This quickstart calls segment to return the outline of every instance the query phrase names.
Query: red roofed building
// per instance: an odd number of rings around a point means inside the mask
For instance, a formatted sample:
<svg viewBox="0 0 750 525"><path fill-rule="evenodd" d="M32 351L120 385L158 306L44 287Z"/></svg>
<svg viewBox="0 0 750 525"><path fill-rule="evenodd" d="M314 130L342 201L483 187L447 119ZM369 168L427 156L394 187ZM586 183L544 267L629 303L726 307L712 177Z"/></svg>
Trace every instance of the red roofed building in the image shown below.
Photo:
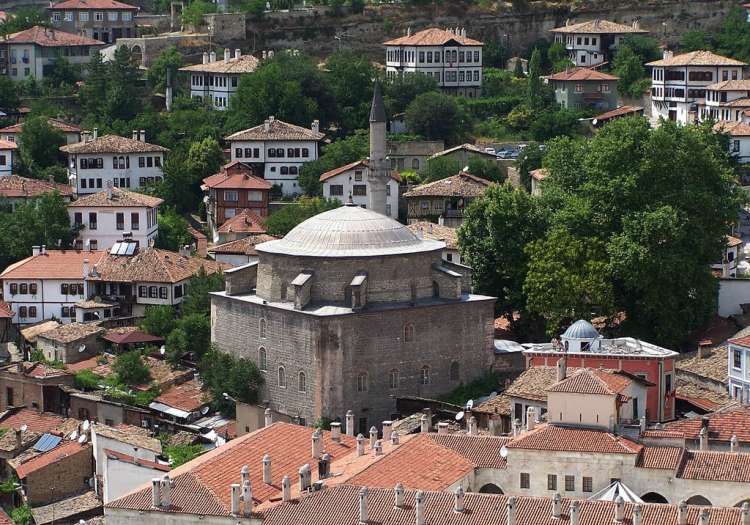
<svg viewBox="0 0 750 525"><path fill-rule="evenodd" d="M55 28L89 37L107 43L113 43L119 38L136 36L135 16L138 11L138 7L115 0L65 0L53 3L47 8L52 24Z"/></svg>
<svg viewBox="0 0 750 525"><path fill-rule="evenodd" d="M742 337L729 340L728 357L728 384L729 392L733 399L746 402L750 401L750 337Z"/></svg>
<svg viewBox="0 0 750 525"><path fill-rule="evenodd" d="M6 74L11 80L18 81L27 80L33 78L40 81L44 78L45 74L53 64L58 51L65 49L65 58L72 64L84 66L89 63L93 54L98 53L100 47L105 44L97 39L82 36L78 33L66 32L40 26L35 26L25 30L9 35L0 42L0 56L7 56L7 62L1 66L0 73Z"/></svg>
<svg viewBox="0 0 750 525"><path fill-rule="evenodd" d="M224 243L240 239L254 235L261 235L266 233L265 219L250 209L245 209L231 218L226 220L218 229L218 238L217 242Z"/></svg>
<svg viewBox="0 0 750 525"><path fill-rule="evenodd" d="M69 373L65 370L54 368L43 363L21 362L3 366L0 370L0 410L6 410L11 407L27 407L36 411L52 412L62 414L64 405L64 397L58 386L63 385L72 387L74 383L74 375Z"/></svg>
<svg viewBox="0 0 750 525"><path fill-rule="evenodd" d="M209 225L214 237L214 242L218 242L219 236L219 228L228 220L240 214L245 210L249 210L257 216L263 218L268 216L268 210L269 196L272 185L269 181L255 175L253 169L238 161L234 161L222 167L221 171L204 179L202 187L207 199L207 212ZM265 231L257 231L254 233L264 233Z"/></svg>
<svg viewBox="0 0 750 525"><path fill-rule="evenodd" d="M70 124L55 118L48 118L47 121L50 126L63 133L66 140L66 144L70 144L80 142L81 138L81 127ZM0 129L0 139L18 144L20 141L20 135L22 132L24 124L18 123L13 125Z"/></svg>
<svg viewBox="0 0 750 525"><path fill-rule="evenodd" d="M9 175L5 176L0 176L0 197L8 200L13 208L20 202L49 193L58 192L66 202L69 202L73 193L71 186L44 180L27 178L14 175Z"/></svg>
<svg viewBox="0 0 750 525"><path fill-rule="evenodd" d="M561 106L572 109L593 108L603 112L616 109L618 100L617 87L618 77L597 70L585 68L574 68L550 75L544 78L552 87L555 93L555 99Z"/></svg>
<svg viewBox="0 0 750 525"><path fill-rule="evenodd" d="M211 397L209 393L203 391L201 381L197 379L190 380L170 387L164 391L149 404L149 408L158 413L167 420L177 421L181 423L188 423L198 419L201 415L201 409L208 406L211 401Z"/></svg>
<svg viewBox="0 0 750 525"><path fill-rule="evenodd" d="M336 199L345 204L351 198L352 202L358 206L367 207L369 203L369 169L368 160L364 159L345 165L322 174L319 179L323 186L323 195L328 198ZM398 218L399 185L402 179L397 172L393 171L386 187L386 215L394 218Z"/></svg>
<svg viewBox="0 0 750 525"><path fill-rule="evenodd" d="M14 152L17 148L16 144L7 140L0 139L0 176L7 176L11 175L13 166L13 156Z"/></svg>

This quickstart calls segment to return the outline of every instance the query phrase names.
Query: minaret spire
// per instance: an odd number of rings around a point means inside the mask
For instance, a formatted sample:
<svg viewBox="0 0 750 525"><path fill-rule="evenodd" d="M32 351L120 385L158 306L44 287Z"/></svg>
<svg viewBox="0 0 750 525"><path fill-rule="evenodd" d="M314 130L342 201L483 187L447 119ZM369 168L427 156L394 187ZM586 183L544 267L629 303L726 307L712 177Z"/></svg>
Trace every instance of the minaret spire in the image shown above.
<svg viewBox="0 0 750 525"><path fill-rule="evenodd" d="M377 212L386 215L386 189L390 175L386 160L386 114L380 84L377 80L374 87L370 118L370 133L369 142L370 146L368 170L369 192L369 209Z"/></svg>

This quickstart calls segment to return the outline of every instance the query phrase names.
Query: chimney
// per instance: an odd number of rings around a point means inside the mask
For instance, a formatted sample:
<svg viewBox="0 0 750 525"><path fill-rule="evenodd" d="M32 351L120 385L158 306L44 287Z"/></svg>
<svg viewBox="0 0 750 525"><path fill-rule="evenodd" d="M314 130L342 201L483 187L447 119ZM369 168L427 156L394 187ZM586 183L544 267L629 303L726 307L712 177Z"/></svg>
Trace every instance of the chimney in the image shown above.
<svg viewBox="0 0 750 525"><path fill-rule="evenodd" d="M464 497L465 493L461 485L459 485L454 493L454 512L463 513L465 509L464 501Z"/></svg>
<svg viewBox="0 0 750 525"><path fill-rule="evenodd" d="M423 414L420 419L420 432L425 433L429 432L429 429L428 418L426 414Z"/></svg>
<svg viewBox="0 0 750 525"><path fill-rule="evenodd" d="M267 427L271 426L273 422L272 412L270 408L266 408L264 412L264 426Z"/></svg>
<svg viewBox="0 0 750 525"><path fill-rule="evenodd" d="M267 118L264 122L264 131L265 133L269 133L270 131L270 122Z"/></svg>
<svg viewBox="0 0 750 525"><path fill-rule="evenodd" d="M642 508L641 504L636 504L633 506L632 513L632 525L642 525Z"/></svg>
<svg viewBox="0 0 750 525"><path fill-rule="evenodd" d="M267 484L271 484L272 482L271 459L269 455L265 454L262 460L263 482Z"/></svg>
<svg viewBox="0 0 750 525"><path fill-rule="evenodd" d="M208 52L203 52L202 57L202 64L207 64L209 61L209 56Z"/></svg>
<svg viewBox="0 0 750 525"><path fill-rule="evenodd" d="M640 22L638 19L634 19L632 23L633 30L634 29L639 29L640 27Z"/></svg>
<svg viewBox="0 0 750 525"><path fill-rule="evenodd" d="M625 508L624 499L619 494L615 500L615 519L614 517L615 522L620 523L624 522L624 512Z"/></svg>
<svg viewBox="0 0 750 525"><path fill-rule="evenodd" d="M339 422L332 422L330 426L331 428L331 438L333 442L339 443L341 440L341 423Z"/></svg>
<svg viewBox="0 0 750 525"><path fill-rule="evenodd" d="M569 512L569 525L579 525L580 508L580 504L578 500L571 501Z"/></svg>
<svg viewBox="0 0 750 525"><path fill-rule="evenodd" d="M146 141L146 131L143 129L141 129L140 132L140 141L145 143Z"/></svg>
<svg viewBox="0 0 750 525"><path fill-rule="evenodd" d="M698 521L698 525L709 525L709 520L710 516L708 508L701 508Z"/></svg>
<svg viewBox="0 0 750 525"><path fill-rule="evenodd" d="M83 260L82 269L83 278L86 279L89 275L89 261L87 258Z"/></svg>
<svg viewBox="0 0 750 525"><path fill-rule="evenodd" d="M216 53L213 51L211 51L209 55L209 62L211 63L216 62Z"/></svg>
<svg viewBox="0 0 750 525"><path fill-rule="evenodd" d="M251 483L249 479L248 479L243 482L242 489L243 517L248 517L252 514L253 506L252 492Z"/></svg>
<svg viewBox="0 0 750 525"><path fill-rule="evenodd" d="M282 501L287 502L291 500L291 483L289 477L285 475L282 480Z"/></svg>
<svg viewBox="0 0 750 525"><path fill-rule="evenodd" d="M132 130L132 140L139 140L139 131L137 130Z"/></svg>
<svg viewBox="0 0 750 525"><path fill-rule="evenodd" d="M552 499L552 517L558 520L561 516L561 509L562 503L560 494L557 491Z"/></svg>
<svg viewBox="0 0 750 525"><path fill-rule="evenodd" d="M224 53L224 63L227 64L229 63L231 56L231 52L229 48L225 48Z"/></svg>
<svg viewBox="0 0 750 525"><path fill-rule="evenodd" d="M376 427L372 426L369 432L369 445L371 449L374 448L376 441L377 443L378 437L378 431Z"/></svg>
<svg viewBox="0 0 750 525"><path fill-rule="evenodd" d="M422 410L422 411L427 417L427 432L432 431L432 413L431 408L427 407Z"/></svg>
<svg viewBox="0 0 750 525"><path fill-rule="evenodd" d="M264 61L267 57L267 52L268 51L264 50L262 52L262 58Z"/></svg>
<svg viewBox="0 0 750 525"><path fill-rule="evenodd" d="M241 484L244 488L244 485L246 481L250 482L250 475L249 466L247 465L243 465L240 472L241 476Z"/></svg>
<svg viewBox="0 0 750 525"><path fill-rule="evenodd" d="M562 356L557 363L557 380L558 382L562 381L566 379L567 371L567 360L566 356Z"/></svg>
<svg viewBox="0 0 750 525"><path fill-rule="evenodd" d="M230 485L231 489L231 516L239 516L240 512L240 492L241 488L240 485L235 483Z"/></svg>
<svg viewBox="0 0 750 525"><path fill-rule="evenodd" d="M362 487L359 493L359 525L366 525L368 521L367 500L367 496L368 492L366 487Z"/></svg>
<svg viewBox="0 0 750 525"><path fill-rule="evenodd" d="M395 446L395 445L399 445L400 441L400 435L398 431L393 431L391 434L391 444Z"/></svg>
<svg viewBox="0 0 750 525"><path fill-rule="evenodd" d="M506 504L507 518L507 525L516 525L516 504L517 500L514 496L510 496L507 500Z"/></svg>
<svg viewBox="0 0 750 525"><path fill-rule="evenodd" d="M641 416L639 420L640 431L641 433L645 432L647 427L647 422L645 414L644 416Z"/></svg>
<svg viewBox="0 0 750 525"><path fill-rule="evenodd" d="M356 452L357 456L361 456L365 454L365 439L364 437L361 433L357 435L356 442Z"/></svg>
<svg viewBox="0 0 750 525"><path fill-rule="evenodd" d="M324 479L330 476L330 464L332 460L332 456L326 452L322 457L318 463L318 471L319 479Z"/></svg>
<svg viewBox="0 0 750 525"><path fill-rule="evenodd" d="M741 524L744 525L750 525L750 505L747 501L742 504L741 511Z"/></svg>
<svg viewBox="0 0 750 525"><path fill-rule="evenodd" d="M438 425L438 434L447 434L449 429L449 424L446 422L439 422Z"/></svg>
<svg viewBox="0 0 750 525"><path fill-rule="evenodd" d="M165 474L161 482L161 506L168 509L171 505L171 489L174 482L170 479L169 475Z"/></svg>
<svg viewBox="0 0 750 525"><path fill-rule="evenodd" d="M161 507L161 480L158 478L152 478L152 507Z"/></svg>
<svg viewBox="0 0 750 525"><path fill-rule="evenodd" d="M299 479L299 486L300 492L305 492L310 488L311 484L311 472L309 464L305 464L298 469Z"/></svg>
<svg viewBox="0 0 750 525"><path fill-rule="evenodd" d="M15 432L15 449L20 451L22 447L23 439L23 431L20 429L16 429Z"/></svg>
<svg viewBox="0 0 750 525"><path fill-rule="evenodd" d="M702 427L699 434L699 446L700 450L704 451L708 450L709 446L708 437L708 432L707 427Z"/></svg>
<svg viewBox="0 0 750 525"><path fill-rule="evenodd" d="M42 244L44 245L41 245L40 253L41 255L45 255L47 253L46 249L46 245Z"/></svg>
<svg viewBox="0 0 750 525"><path fill-rule="evenodd" d="M395 508L402 508L404 503L404 487L400 482L395 485L394 491L395 493Z"/></svg>
<svg viewBox="0 0 750 525"><path fill-rule="evenodd" d="M664 49L663 54L663 59L669 59L673 58L673 52L667 49Z"/></svg>
<svg viewBox="0 0 750 525"><path fill-rule="evenodd" d="M687 519L688 507L686 501L683 500L678 503L678 510L677 525L687 525Z"/></svg>
<svg viewBox="0 0 750 525"><path fill-rule="evenodd" d="M713 344L712 340L708 339L704 339L699 342L698 347L698 354L699 358L705 358L710 356L710 351Z"/></svg>
<svg viewBox="0 0 750 525"><path fill-rule="evenodd" d="M240 59L242 55L241 54L241 50L238 48L237 47L234 51L234 58L236 59Z"/></svg>
<svg viewBox="0 0 750 525"><path fill-rule="evenodd" d="M313 133L319 133L320 125L319 119L318 121L317 119L312 122L311 129Z"/></svg>
<svg viewBox="0 0 750 525"><path fill-rule="evenodd" d="M372 446L374 453L375 456L379 456L383 454L383 448L382 441L377 439L373 447Z"/></svg>
<svg viewBox="0 0 750 525"><path fill-rule="evenodd" d="M477 435L477 421L476 417L472 415L472 416L469 417L468 422L468 434L471 435Z"/></svg>
<svg viewBox="0 0 750 525"><path fill-rule="evenodd" d="M520 419L516 418L513 422L513 427L512 431L513 437L517 437L520 433L521 426L521 422Z"/></svg>
<svg viewBox="0 0 750 525"><path fill-rule="evenodd" d="M98 128L94 128L93 131L93 140L99 139L98 138Z"/></svg>
<svg viewBox="0 0 750 525"><path fill-rule="evenodd" d="M346 435L350 436L354 436L354 415L352 411L348 410L345 417L346 421Z"/></svg>
<svg viewBox="0 0 750 525"><path fill-rule="evenodd" d="M382 427L383 441L385 442L390 441L391 437L392 429L392 421L387 420L382 422Z"/></svg>
<svg viewBox="0 0 750 525"><path fill-rule="evenodd" d="M527 411L526 430L529 431L534 430L535 426L536 418L536 408L532 406L528 406Z"/></svg>
<svg viewBox="0 0 750 525"><path fill-rule="evenodd" d="M312 434L312 457L315 459L320 459L321 455L321 435L320 431L316 429Z"/></svg>
<svg viewBox="0 0 750 525"><path fill-rule="evenodd" d="M406 36L411 36L411 28L409 25L407 28Z"/></svg>
<svg viewBox="0 0 750 525"><path fill-rule="evenodd" d="M732 436L730 440L730 452L734 453L739 452L739 446L738 439L736 435L732 435Z"/></svg>
<svg viewBox="0 0 750 525"><path fill-rule="evenodd" d="M418 491L415 495L415 507L416 525L425 525L424 512L424 502L425 496L422 491Z"/></svg>
<svg viewBox="0 0 750 525"><path fill-rule="evenodd" d="M41 249L41 247L37 245L38 246L32 246L32 256L35 256L40 255Z"/></svg>

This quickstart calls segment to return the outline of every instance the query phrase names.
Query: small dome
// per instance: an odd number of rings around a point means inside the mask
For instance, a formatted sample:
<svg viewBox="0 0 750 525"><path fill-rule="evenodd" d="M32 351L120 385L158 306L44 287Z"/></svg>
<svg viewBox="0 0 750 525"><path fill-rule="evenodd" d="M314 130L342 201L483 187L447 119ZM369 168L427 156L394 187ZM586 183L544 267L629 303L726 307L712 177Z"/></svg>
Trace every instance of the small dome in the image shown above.
<svg viewBox="0 0 750 525"><path fill-rule="evenodd" d="M405 226L389 217L360 207L348 205L324 212L308 219L296 226L282 239L259 244L255 247L258 252L298 256L349 257L393 255L415 253L438 250L444 248L445 244L439 241L421 239Z"/></svg>
<svg viewBox="0 0 750 525"><path fill-rule="evenodd" d="M570 326L567 329L561 336L564 339L570 339L593 340L598 338L600 334L598 332L590 322L583 320L578 320Z"/></svg>

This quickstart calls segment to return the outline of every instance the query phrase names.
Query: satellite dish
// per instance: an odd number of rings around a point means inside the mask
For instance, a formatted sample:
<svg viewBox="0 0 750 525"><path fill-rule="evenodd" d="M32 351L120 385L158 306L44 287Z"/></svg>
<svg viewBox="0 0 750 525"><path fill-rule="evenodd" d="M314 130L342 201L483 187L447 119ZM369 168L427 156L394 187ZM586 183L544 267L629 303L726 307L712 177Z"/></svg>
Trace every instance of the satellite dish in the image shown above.
<svg viewBox="0 0 750 525"><path fill-rule="evenodd" d="M466 410L470 410L473 408L474 404L474 400L473 399L469 399L471 400L468 400L465 406Z"/></svg>
<svg viewBox="0 0 750 525"><path fill-rule="evenodd" d="M89 420L85 420L82 425L82 429L85 431L89 429L90 428L90 424Z"/></svg>
<svg viewBox="0 0 750 525"><path fill-rule="evenodd" d="M19 430L22 432L26 432L28 430L28 426L25 424L21 426Z"/></svg>
<svg viewBox="0 0 750 525"><path fill-rule="evenodd" d="M86 441L87 440L87 436L84 434L78 438L78 443L80 444L84 444Z"/></svg>
<svg viewBox="0 0 750 525"><path fill-rule="evenodd" d="M166 349L165 345L161 345L160 350L159 348L160 355L165 355Z"/></svg>
<svg viewBox="0 0 750 525"><path fill-rule="evenodd" d="M595 127L598 123L598 119L594 118L592 121L592 123Z"/></svg>
<svg viewBox="0 0 750 525"><path fill-rule="evenodd" d="M71 441L75 441L78 437L78 435L77 431L73 431L69 437L69 438Z"/></svg>
<svg viewBox="0 0 750 525"><path fill-rule="evenodd" d="M204 406L200 411L200 412L202 415L206 415L209 411L210 410L209 406Z"/></svg>
<svg viewBox="0 0 750 525"><path fill-rule="evenodd" d="M456 415L455 417L456 421L461 421L465 416L465 412L463 411L459 411Z"/></svg>
<svg viewBox="0 0 750 525"><path fill-rule="evenodd" d="M78 348L78 352L81 353L82 353L86 350L86 346L85 344L81 344Z"/></svg>
<svg viewBox="0 0 750 525"><path fill-rule="evenodd" d="M508 450L506 446L502 446L500 450L500 456L503 458L507 458L508 452Z"/></svg>

